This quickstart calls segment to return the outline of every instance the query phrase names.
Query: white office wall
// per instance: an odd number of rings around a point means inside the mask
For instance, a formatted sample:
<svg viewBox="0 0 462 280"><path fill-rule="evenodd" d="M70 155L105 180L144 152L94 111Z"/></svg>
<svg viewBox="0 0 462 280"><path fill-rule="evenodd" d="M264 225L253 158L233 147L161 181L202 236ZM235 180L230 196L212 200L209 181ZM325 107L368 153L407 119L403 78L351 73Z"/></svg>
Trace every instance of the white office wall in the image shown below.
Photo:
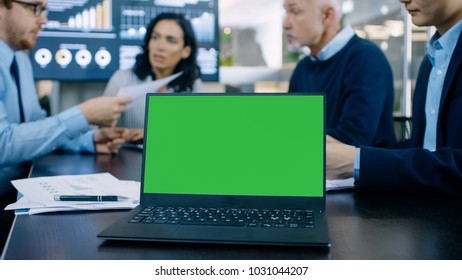
<svg viewBox="0 0 462 280"><path fill-rule="evenodd" d="M256 27L256 39L262 48L263 56L265 60L268 67L273 68L281 68L282 66L283 40L282 35L283 35L282 22L280 16L278 20L274 20L260 25ZM278 11L275 11L277 15Z"/></svg>
<svg viewBox="0 0 462 280"><path fill-rule="evenodd" d="M256 41L260 45L263 56L267 66L271 68L280 68L282 65L282 50L283 38L282 25L284 13L283 4L283 0L223 0L219 2L219 9L220 13L219 18L221 28L229 27L237 32L250 28L255 30ZM246 49L246 43L239 42L239 44L233 44L233 48L239 48ZM232 51L236 54L242 53L242 51L236 49Z"/></svg>

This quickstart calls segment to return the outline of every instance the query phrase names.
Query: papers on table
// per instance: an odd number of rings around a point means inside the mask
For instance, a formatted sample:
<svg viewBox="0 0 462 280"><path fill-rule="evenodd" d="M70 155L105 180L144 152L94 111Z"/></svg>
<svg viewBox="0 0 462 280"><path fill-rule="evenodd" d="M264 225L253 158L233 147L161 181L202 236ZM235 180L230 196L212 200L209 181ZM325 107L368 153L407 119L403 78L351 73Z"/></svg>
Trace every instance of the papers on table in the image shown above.
<svg viewBox="0 0 462 280"><path fill-rule="evenodd" d="M77 175L71 175L40 177L11 181L14 186L22 196L18 201L7 206L4 210L16 210L16 214L34 214L50 212L86 210L123 209L131 209L139 204L140 183L133 181L122 181L107 173L98 173L100 174ZM111 202L94 201L90 202L74 201L57 201L53 198L57 195L113 195L128 198L121 201ZM343 180L326 180L326 191L349 189L354 188L354 179L350 178Z"/></svg>
<svg viewBox="0 0 462 280"><path fill-rule="evenodd" d="M172 81L181 75L184 72L180 72L156 81L148 82L133 86L129 86L120 88L117 94L119 96L128 96L132 97L134 103L137 99L145 97L147 93L151 93L156 92L161 88L165 86Z"/></svg>
<svg viewBox="0 0 462 280"><path fill-rule="evenodd" d="M354 187L354 178L347 178L349 179L335 180L326 180L326 191L340 190L349 189L353 189Z"/></svg>
<svg viewBox="0 0 462 280"><path fill-rule="evenodd" d="M142 150L144 149L144 145L142 144L136 144L128 143L124 143L123 146L125 148L133 149L138 150Z"/></svg>
<svg viewBox="0 0 462 280"><path fill-rule="evenodd" d="M16 214L35 214L49 212L65 211L88 210L119 209L131 209L139 204L140 183L132 181L121 181L108 173L101 173L99 174L77 175L70 175L30 178L11 181L14 186L22 196L17 202L7 206L4 210L17 210ZM81 201L57 201L53 198L57 195L112 195L127 198L121 201L111 202L103 202L93 201L89 202Z"/></svg>

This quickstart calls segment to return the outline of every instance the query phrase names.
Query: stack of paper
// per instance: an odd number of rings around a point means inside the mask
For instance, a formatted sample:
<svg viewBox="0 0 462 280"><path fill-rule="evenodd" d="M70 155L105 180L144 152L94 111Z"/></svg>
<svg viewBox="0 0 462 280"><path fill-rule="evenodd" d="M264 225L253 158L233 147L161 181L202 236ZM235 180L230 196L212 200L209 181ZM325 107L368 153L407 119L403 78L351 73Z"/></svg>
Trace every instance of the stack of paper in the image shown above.
<svg viewBox="0 0 462 280"><path fill-rule="evenodd" d="M41 177L17 180L11 181L14 186L22 196L17 202L7 206L4 210L16 210L16 214L35 214L49 212L65 211L88 210L121 209L131 209L139 204L140 186L140 182L128 181L122 181L107 173L101 173L99 174L77 175L72 175ZM120 201L109 202L101 201L58 201L54 198L61 195L98 196L116 196L120 198Z"/></svg>
<svg viewBox="0 0 462 280"><path fill-rule="evenodd" d="M353 189L354 187L354 178L347 178L349 179L333 180L326 180L326 191L333 191L338 190Z"/></svg>
<svg viewBox="0 0 462 280"><path fill-rule="evenodd" d="M144 82L141 84L132 86L122 87L119 90L117 94L119 96L129 96L133 98L133 103L129 105L129 107L133 106L133 105L137 100L145 97L147 93L154 93L181 75L183 74L182 70L181 72L171 75L162 79L149 82Z"/></svg>

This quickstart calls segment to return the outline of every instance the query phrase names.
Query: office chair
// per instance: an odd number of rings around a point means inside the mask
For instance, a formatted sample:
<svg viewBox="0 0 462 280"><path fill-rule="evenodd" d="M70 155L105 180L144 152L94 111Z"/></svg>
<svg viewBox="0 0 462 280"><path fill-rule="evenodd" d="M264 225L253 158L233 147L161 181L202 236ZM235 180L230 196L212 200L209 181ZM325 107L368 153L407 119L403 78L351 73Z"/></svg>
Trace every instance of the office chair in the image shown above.
<svg viewBox="0 0 462 280"><path fill-rule="evenodd" d="M396 138L398 142L404 141L405 140L410 139L411 135L412 127L412 117L402 116L394 116L394 126Z"/></svg>

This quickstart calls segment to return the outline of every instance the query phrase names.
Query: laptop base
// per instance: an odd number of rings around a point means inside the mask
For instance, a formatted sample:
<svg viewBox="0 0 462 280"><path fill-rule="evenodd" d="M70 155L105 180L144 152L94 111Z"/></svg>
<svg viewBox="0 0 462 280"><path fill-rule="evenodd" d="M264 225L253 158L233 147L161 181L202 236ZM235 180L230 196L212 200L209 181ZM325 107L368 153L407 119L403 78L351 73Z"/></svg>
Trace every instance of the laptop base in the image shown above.
<svg viewBox="0 0 462 280"><path fill-rule="evenodd" d="M129 223L131 217L138 213L143 206L139 206L134 209L126 216L113 224L101 232L98 237L109 240L151 241L160 242L210 243L225 244L269 245L302 246L330 247L327 225L324 213L317 213L315 218L316 220L316 230L304 228L278 228L256 227L243 227L221 226L169 224L137 224Z"/></svg>

